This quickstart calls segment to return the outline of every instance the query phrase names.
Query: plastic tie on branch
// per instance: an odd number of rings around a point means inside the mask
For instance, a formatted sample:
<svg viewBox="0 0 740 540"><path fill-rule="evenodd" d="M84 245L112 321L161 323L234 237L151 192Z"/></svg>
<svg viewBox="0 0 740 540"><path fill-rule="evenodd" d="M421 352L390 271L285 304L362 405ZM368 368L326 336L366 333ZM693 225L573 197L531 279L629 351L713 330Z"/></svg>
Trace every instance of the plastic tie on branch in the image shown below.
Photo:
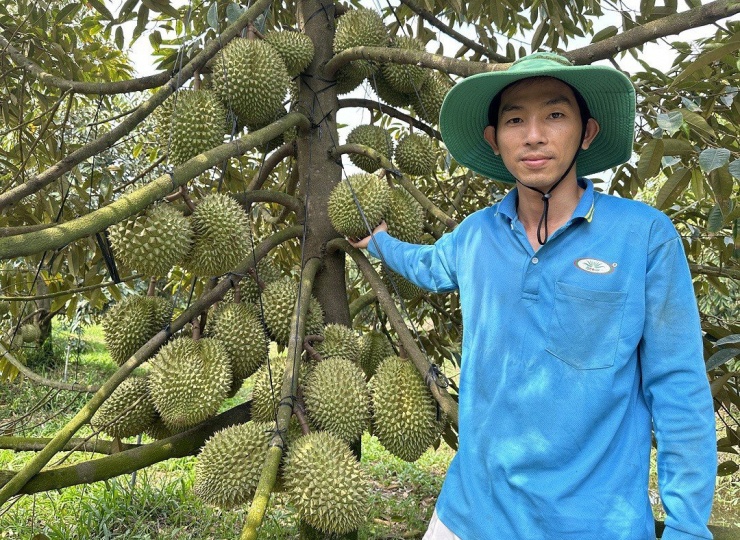
<svg viewBox="0 0 740 540"><path fill-rule="evenodd" d="M449 381L445 374L441 372L441 371L438 365L434 363L431 363L428 371L425 377L425 381L428 386L431 386L431 384L435 384L439 387L445 389L449 387Z"/></svg>

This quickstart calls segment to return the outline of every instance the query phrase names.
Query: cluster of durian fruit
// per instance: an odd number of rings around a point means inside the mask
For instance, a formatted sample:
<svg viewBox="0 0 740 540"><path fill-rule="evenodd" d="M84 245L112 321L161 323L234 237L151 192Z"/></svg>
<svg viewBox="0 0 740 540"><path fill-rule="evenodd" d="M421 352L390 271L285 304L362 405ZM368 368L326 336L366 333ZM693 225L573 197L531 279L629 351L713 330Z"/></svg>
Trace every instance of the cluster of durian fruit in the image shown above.
<svg viewBox="0 0 740 540"><path fill-rule="evenodd" d="M118 439L144 433L156 438L168 437L215 416L225 399L235 394L247 378L252 376L251 421L216 432L204 445L196 461L194 491L207 503L227 509L248 503L255 492L274 427L287 356L268 354L271 339L284 349L289 339L291 317L298 295L298 281L282 275L274 263L266 259L258 262L256 275L248 274L211 312L202 338L177 334L142 366L145 376L135 375L124 381L92 417L92 427ZM410 361L397 356L386 334L371 330L360 337L350 328L337 324L324 325L321 305L311 297L305 331L310 344L299 368L299 388L306 419L303 430L294 416L286 435L287 449L278 484L302 520L321 531L341 534L355 529L363 522L369 494L369 479L350 448L369 430L388 451L407 461L414 461L440 438L445 426L434 400L421 375ZM101 322L111 357L121 365L147 341L170 323L174 306L166 299L154 296L130 296L112 307Z"/></svg>

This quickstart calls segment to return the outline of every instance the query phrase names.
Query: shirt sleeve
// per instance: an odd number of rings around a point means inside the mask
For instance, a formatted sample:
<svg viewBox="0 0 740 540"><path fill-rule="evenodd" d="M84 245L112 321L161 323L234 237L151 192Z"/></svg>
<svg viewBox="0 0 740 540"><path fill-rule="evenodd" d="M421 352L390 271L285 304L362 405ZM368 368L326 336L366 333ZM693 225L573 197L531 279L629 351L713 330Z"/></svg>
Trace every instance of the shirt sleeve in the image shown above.
<svg viewBox="0 0 740 540"><path fill-rule="evenodd" d="M434 292L446 292L458 289L456 262L455 236L454 232L443 235L434 245L420 245L403 242L390 236L387 232L380 232L373 235L368 246L368 251L375 257L380 259L390 268L421 288Z"/></svg>
<svg viewBox="0 0 740 540"><path fill-rule="evenodd" d="M646 281L645 325L639 351L644 394L652 413L654 431L657 442L658 481L662 501L667 515L663 540L711 539L712 535L707 528L713 497L717 464L715 419L712 398L703 360L700 322L690 274L680 239L674 232L671 239L663 241L649 253Z"/></svg>

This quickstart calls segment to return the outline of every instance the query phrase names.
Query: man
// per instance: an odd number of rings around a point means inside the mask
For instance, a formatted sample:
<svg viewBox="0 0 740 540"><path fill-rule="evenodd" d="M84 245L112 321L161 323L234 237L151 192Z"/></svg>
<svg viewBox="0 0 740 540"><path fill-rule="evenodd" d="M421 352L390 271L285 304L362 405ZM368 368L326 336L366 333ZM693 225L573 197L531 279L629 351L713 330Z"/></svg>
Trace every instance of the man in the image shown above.
<svg viewBox="0 0 740 540"><path fill-rule="evenodd" d="M657 442L660 494L667 513L664 540L713 538L707 528L716 471L716 443L712 401L704 369L699 319L690 276L680 238L666 215L641 203L597 193L586 176L625 162L631 155L635 109L633 86L625 76L608 66L576 66L552 53L536 53L514 63L508 71L480 74L461 81L448 93L441 111L440 130L449 151L460 163L481 174L518 185L501 202L472 214L432 246L410 245L389 237L382 223L370 237L356 243L418 285L432 291L460 290L464 333L459 389L459 450L451 464L425 540L646 540L656 538L647 485L652 432Z"/></svg>

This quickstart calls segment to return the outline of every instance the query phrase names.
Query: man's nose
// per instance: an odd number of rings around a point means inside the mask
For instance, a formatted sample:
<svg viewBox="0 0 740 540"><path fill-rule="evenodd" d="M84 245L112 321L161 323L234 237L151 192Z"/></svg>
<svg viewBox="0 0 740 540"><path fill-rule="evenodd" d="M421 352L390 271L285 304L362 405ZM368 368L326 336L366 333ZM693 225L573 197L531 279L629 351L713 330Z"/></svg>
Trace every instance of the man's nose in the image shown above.
<svg viewBox="0 0 740 540"><path fill-rule="evenodd" d="M532 120L527 123L525 134L525 144L531 145L538 144L542 144L547 142L547 138L546 133L543 126L541 122Z"/></svg>

